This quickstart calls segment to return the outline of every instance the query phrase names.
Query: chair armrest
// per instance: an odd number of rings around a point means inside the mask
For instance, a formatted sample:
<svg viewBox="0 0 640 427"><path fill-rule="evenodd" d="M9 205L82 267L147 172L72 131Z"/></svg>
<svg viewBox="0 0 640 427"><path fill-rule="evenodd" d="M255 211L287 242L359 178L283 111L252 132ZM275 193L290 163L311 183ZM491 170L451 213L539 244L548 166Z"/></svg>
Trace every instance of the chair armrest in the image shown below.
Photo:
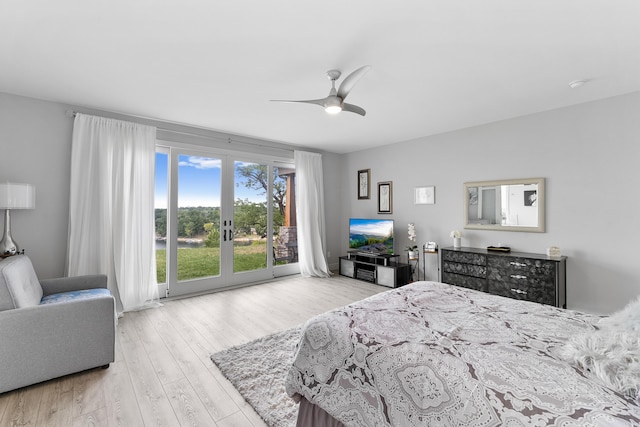
<svg viewBox="0 0 640 427"><path fill-rule="evenodd" d="M41 280L40 282L43 292L43 296L59 293L79 290L101 288L107 288L107 279L106 275L84 275L80 276L68 277L63 278L47 279Z"/></svg>

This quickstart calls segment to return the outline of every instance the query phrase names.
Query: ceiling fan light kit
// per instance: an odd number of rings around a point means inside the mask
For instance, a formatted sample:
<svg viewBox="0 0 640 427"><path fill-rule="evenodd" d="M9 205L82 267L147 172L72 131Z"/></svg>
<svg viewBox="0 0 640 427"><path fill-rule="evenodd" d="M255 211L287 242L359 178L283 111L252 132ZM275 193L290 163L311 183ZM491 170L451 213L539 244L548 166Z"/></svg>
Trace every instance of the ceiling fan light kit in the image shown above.
<svg viewBox="0 0 640 427"><path fill-rule="evenodd" d="M336 91L335 82L340 78L341 74L340 70L331 70L327 71L327 77L330 81L332 86L329 94L326 98L313 100L271 100L275 102L283 102L306 103L314 104L322 106L328 114L336 114L342 111L349 111L360 115L365 116L366 112L362 107L350 104L344 102L347 96L360 78L370 70L371 66L363 66L353 72L344 79Z"/></svg>
<svg viewBox="0 0 640 427"><path fill-rule="evenodd" d="M325 107L325 111L330 114L336 114L342 111L342 103L340 99L336 96L334 95L335 96L330 96L326 98L326 101L324 107Z"/></svg>

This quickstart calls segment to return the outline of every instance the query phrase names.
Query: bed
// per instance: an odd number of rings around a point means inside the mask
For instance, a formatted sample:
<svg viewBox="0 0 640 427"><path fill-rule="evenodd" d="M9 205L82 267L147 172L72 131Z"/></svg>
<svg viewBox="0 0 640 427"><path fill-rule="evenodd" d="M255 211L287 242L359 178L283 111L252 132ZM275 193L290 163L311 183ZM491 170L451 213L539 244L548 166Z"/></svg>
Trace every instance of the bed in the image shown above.
<svg viewBox="0 0 640 427"><path fill-rule="evenodd" d="M416 282L317 316L306 323L293 362L286 379L286 389L289 396L302 403L298 425L413 426L621 426L640 425L640 409L633 397L614 390L566 360L563 354L564 345L574 337L595 331L601 317L540 304L515 300L436 282Z"/></svg>

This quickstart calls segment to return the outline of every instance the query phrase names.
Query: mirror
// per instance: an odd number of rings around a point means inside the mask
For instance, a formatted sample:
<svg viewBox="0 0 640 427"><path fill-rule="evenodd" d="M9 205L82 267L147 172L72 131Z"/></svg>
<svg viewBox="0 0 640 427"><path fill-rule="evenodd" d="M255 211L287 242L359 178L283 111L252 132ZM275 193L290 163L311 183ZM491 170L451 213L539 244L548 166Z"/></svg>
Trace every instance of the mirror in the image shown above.
<svg viewBox="0 0 640 427"><path fill-rule="evenodd" d="M545 232L545 207L544 178L525 179L490 181L464 183L464 210L465 224L464 229L481 229L511 231Z"/></svg>

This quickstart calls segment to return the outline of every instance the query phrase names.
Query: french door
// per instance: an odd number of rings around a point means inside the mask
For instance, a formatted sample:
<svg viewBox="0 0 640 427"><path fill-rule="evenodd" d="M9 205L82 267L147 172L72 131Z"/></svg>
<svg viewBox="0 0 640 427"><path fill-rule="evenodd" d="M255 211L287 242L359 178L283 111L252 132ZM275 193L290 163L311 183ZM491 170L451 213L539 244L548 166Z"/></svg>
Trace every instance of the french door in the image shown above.
<svg viewBox="0 0 640 427"><path fill-rule="evenodd" d="M293 244L286 248L289 254L282 254L280 241L283 228L289 235L291 227L283 227L284 215L294 209L294 182L289 171L295 171L293 164L235 153L161 147L156 156L156 255L160 295L175 296L202 292L270 279L275 275L295 273L297 241L286 241Z"/></svg>

